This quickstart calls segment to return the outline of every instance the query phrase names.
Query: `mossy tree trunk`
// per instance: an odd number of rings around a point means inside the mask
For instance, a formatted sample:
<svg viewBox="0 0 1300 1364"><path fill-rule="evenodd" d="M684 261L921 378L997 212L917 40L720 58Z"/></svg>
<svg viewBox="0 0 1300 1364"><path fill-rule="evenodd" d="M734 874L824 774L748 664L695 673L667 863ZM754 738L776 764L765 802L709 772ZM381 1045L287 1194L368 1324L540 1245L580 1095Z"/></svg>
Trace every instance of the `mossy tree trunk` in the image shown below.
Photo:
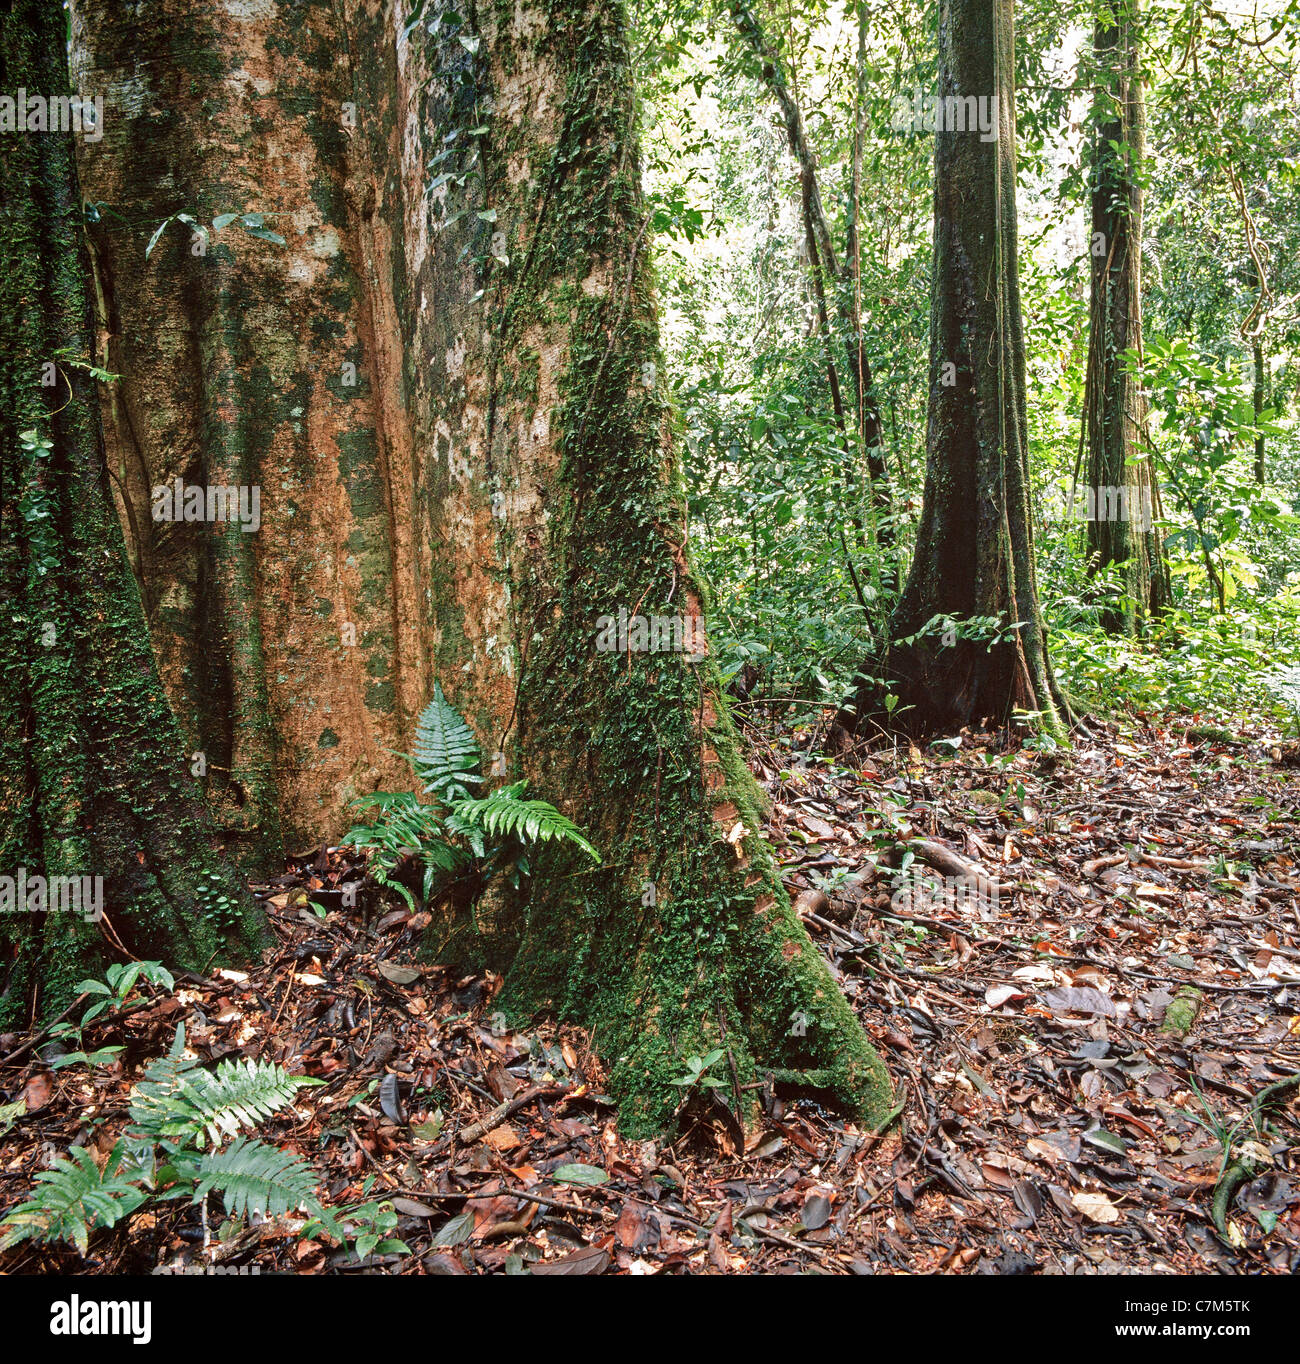
<svg viewBox="0 0 1300 1364"><path fill-rule="evenodd" d="M581 824L605 856L600 869L556 865L536 877L526 906L496 898L445 929L444 951L503 969L503 1006L519 1015L547 1007L591 1025L630 1125L658 1129L680 1099L685 1057L722 1047L718 1078L750 1086L762 1066L828 1091L873 1122L889 1108L890 1085L880 1060L792 910L758 830L760 795L745 767L710 657L599 647L602 616L697 617L705 603L686 550L685 502L661 362L623 6L595 0L502 0L410 14L380 1L242 6L214 18L192 0L90 0L77 21L88 68L142 123L90 151L96 198L134 203L128 216L154 225L170 212L263 211L288 248L241 240L228 257L189 258L184 234L172 244L171 274L147 275L140 241L106 226L97 243L117 366L158 429L182 432L194 462L214 440L285 496L266 495L263 520L287 536L294 505L330 553L290 555L254 536L255 588L242 600L259 617L272 751L308 744L283 709L334 706L341 750L362 756L430 695L435 677L474 726L499 777L522 775ZM285 679L283 635L332 629L343 607L313 622L314 596L333 601L387 615L397 678L376 645L373 674L394 686L392 717L341 706L339 673L303 667ZM294 828L329 774L322 767L275 788ZM199 613L205 583L194 569L183 593L155 556L160 614L171 593L185 619ZM135 70L142 29L178 35L179 64ZM204 425L169 397L164 380L179 345L191 394L209 411ZM322 378L352 356L368 387L343 395ZM159 437L146 451L147 484L175 442ZM339 490L374 495L360 535L358 503ZM758 1088L744 1088L731 1102L750 1117ZM222 622L239 603L230 595L211 607ZM321 808L318 828L337 806L337 786ZM311 243L339 243L322 263ZM369 787L399 780L365 771ZM139 460L120 434L122 461Z"/></svg>
<svg viewBox="0 0 1300 1364"><path fill-rule="evenodd" d="M1146 450L1148 410L1142 392L1122 357L1126 350L1142 350L1141 265L1145 115L1139 48L1142 0L1114 0L1114 8L1098 15L1093 46L1097 66L1091 182L1091 312L1085 399L1087 548L1093 573L1119 564L1128 599L1103 613L1103 627L1115 633L1135 634L1145 618L1163 610L1170 602L1170 580L1156 525L1163 515L1158 482Z"/></svg>
<svg viewBox="0 0 1300 1364"><path fill-rule="evenodd" d="M406 220L416 215L428 178L450 170L468 178L442 182L413 295L426 299L413 340L422 440L435 441L427 537L444 546L448 575L436 594L436 671L509 772L521 773L589 830L605 857L600 869L574 867L535 878L530 903L479 917L484 937L469 950L500 955L509 1009L554 1008L591 1026L630 1125L652 1131L680 1100L684 1057L720 1047L728 1054L712 1074L745 1086L763 1065L829 1090L871 1121L888 1108L889 1084L881 1063L792 910L759 829L760 795L746 770L710 656L692 662L684 650L601 649L602 617L677 618L687 650L706 601L686 548L684 497L661 358L623 6L596 0L504 0L467 9L463 23L413 37L407 78L427 91L417 162L402 175ZM752 1114L756 1093L730 1091L733 1103Z"/></svg>
<svg viewBox="0 0 1300 1364"><path fill-rule="evenodd" d="M1053 680L1036 584L1027 474L1024 349L1018 286L1014 82L1013 0L942 0L939 15L938 96L945 100L993 100L997 135L981 133L974 118L945 118L935 137L935 212L926 475L922 512L910 575L890 624L890 646L875 678L864 678L853 704L837 717L845 729L862 731L864 717L917 733L954 732L965 725L1004 724L1017 709L1040 713L1045 730L1060 735L1065 706ZM889 719L882 703L888 691L899 699Z"/></svg>
<svg viewBox="0 0 1300 1364"><path fill-rule="evenodd" d="M0 918L0 1019L24 1022L33 1004L41 1014L68 1002L80 977L127 953L202 968L222 945L223 926L205 916L204 889L238 898L241 893L190 777L186 750L159 682L105 467L95 383L84 367L94 362L94 335L71 133L9 134L0 163L0 310L6 337L0 364L0 877L26 880L26 903L7 902ZM0 12L0 89L57 97L68 93L64 13L53 0L18 0ZM102 915L53 910L48 878L102 878ZM227 927L249 947L257 931L250 915L236 915Z"/></svg>

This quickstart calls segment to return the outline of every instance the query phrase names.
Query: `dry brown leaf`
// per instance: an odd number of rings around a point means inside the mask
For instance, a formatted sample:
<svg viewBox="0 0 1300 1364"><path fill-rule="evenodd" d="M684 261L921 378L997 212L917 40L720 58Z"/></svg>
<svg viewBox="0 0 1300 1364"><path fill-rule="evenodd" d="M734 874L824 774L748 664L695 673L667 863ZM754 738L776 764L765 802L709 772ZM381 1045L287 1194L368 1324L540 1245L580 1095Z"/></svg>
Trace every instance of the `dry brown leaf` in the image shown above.
<svg viewBox="0 0 1300 1364"><path fill-rule="evenodd" d="M1075 1208L1092 1222L1105 1225L1113 1224L1119 1221L1121 1214L1104 1193L1076 1192L1071 1195L1071 1201Z"/></svg>

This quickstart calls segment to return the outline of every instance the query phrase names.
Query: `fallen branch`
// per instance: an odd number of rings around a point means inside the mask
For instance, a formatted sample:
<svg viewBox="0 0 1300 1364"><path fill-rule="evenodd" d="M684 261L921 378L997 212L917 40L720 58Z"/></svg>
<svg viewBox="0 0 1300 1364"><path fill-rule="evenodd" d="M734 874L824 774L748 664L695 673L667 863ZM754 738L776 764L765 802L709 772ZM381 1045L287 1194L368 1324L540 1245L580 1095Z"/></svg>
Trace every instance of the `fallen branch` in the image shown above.
<svg viewBox="0 0 1300 1364"><path fill-rule="evenodd" d="M1102 871L1119 865L1128 861L1127 854L1098 857L1085 862L1080 866L1080 874L1087 879L1093 879Z"/></svg>
<svg viewBox="0 0 1300 1364"><path fill-rule="evenodd" d="M90 998L89 992L78 995L68 1007L44 1028L35 1034L26 1042L0 1059L0 1068L7 1067L30 1050L46 1041L50 1036L54 1027L69 1018L75 1009Z"/></svg>
<svg viewBox="0 0 1300 1364"><path fill-rule="evenodd" d="M997 904L1003 893L1007 889L983 868L944 845L932 840L916 838L909 841L907 846L917 859L947 876L960 879L967 883L984 903Z"/></svg>
<svg viewBox="0 0 1300 1364"><path fill-rule="evenodd" d="M458 1140L467 1144L478 1140L506 1121L509 1117L539 1098L559 1096L568 1092L565 1088L554 1086L534 1086L494 1109L484 1118L472 1124L458 1134Z"/></svg>

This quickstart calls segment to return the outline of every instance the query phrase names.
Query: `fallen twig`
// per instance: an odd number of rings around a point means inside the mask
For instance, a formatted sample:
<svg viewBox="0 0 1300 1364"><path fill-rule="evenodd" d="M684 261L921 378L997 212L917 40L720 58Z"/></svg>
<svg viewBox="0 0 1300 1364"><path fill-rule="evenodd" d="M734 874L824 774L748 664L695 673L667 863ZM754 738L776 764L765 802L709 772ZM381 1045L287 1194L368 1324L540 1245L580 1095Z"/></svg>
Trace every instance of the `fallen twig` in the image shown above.
<svg viewBox="0 0 1300 1364"><path fill-rule="evenodd" d="M568 1092L565 1088L556 1086L535 1086L496 1107L484 1118L470 1125L458 1134L458 1140L467 1144L478 1140L499 1126L515 1113L540 1097L560 1096Z"/></svg>

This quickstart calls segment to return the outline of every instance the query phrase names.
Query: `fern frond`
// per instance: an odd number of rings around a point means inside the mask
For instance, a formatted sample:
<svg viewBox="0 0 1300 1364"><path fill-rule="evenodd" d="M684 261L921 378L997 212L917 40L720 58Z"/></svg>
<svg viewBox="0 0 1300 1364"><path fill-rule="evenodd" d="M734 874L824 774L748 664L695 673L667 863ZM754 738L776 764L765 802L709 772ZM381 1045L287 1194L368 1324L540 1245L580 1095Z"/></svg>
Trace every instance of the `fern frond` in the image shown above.
<svg viewBox="0 0 1300 1364"><path fill-rule="evenodd" d="M423 804L411 793L376 792L352 801L352 805L360 810L374 809L380 812L374 824L356 826L344 837L343 844L366 851L369 873L378 884L388 886L401 894L415 913L417 906L409 890L392 876L404 856L416 856L426 868L426 900L439 876L457 872L467 860L466 853L448 841L448 835L437 806Z"/></svg>
<svg viewBox="0 0 1300 1364"><path fill-rule="evenodd" d="M413 805L420 804L411 792L397 792L375 791L353 799L350 803L351 807L359 811L376 809L383 815L406 812Z"/></svg>
<svg viewBox="0 0 1300 1364"><path fill-rule="evenodd" d="M84 1256L87 1251L90 1230L100 1227L110 1227L142 1205L147 1196L122 1169L123 1145L118 1142L101 1172L86 1148L72 1148L72 1160L61 1156L52 1168L39 1173L32 1198L15 1208L4 1220L5 1235L0 1241L0 1250L27 1239L42 1241L60 1240L73 1242Z"/></svg>
<svg viewBox="0 0 1300 1364"><path fill-rule="evenodd" d="M292 1103L297 1090L302 1082L276 1063L242 1058L223 1060L211 1074L205 1072L201 1090L203 1102L203 1116L214 1144L220 1140L220 1134L235 1135L243 1128L254 1128L265 1118Z"/></svg>
<svg viewBox="0 0 1300 1364"><path fill-rule="evenodd" d="M342 840L343 845L363 849L378 849L390 854L414 853L426 842L443 838L443 826L436 807L422 803L412 793L376 792L356 799L350 804L359 811L378 810L379 818L373 823L354 826Z"/></svg>
<svg viewBox="0 0 1300 1364"><path fill-rule="evenodd" d="M182 1022L178 1027L167 1056L154 1060L147 1068L143 1078L133 1089L128 1099L128 1111L142 1134L152 1139L162 1135L166 1122L189 1109L176 1097L183 1093L189 1074L198 1070L198 1059L184 1056L185 1028Z"/></svg>
<svg viewBox="0 0 1300 1364"><path fill-rule="evenodd" d="M482 798L463 799L454 802L447 826L450 831L465 834L477 829L494 838L508 836L527 846L557 840L575 845L599 863L600 855L574 823L548 802L522 798L523 783L516 783Z"/></svg>
<svg viewBox="0 0 1300 1364"><path fill-rule="evenodd" d="M253 1213L272 1218L303 1206L319 1217L321 1210L314 1193L318 1177L313 1168L299 1157L256 1139L239 1137L225 1149L207 1154L199 1164L198 1179L193 1200L196 1204L211 1190L219 1191L229 1214L237 1218Z"/></svg>
<svg viewBox="0 0 1300 1364"><path fill-rule="evenodd" d="M435 681L434 696L418 720L416 748L410 759L427 792L436 795L438 805L425 805L411 794L378 792L353 800L353 807L363 813L375 811L372 822L355 826L343 841L348 845L366 850L369 873L377 883L394 888L415 908L413 895L392 876L405 855L417 856L425 868L424 895L427 902L439 878L459 872L470 859L484 860L500 852L488 844L506 838L525 848L552 841L571 843L599 863L601 857L572 821L546 801L524 799L525 782L514 783L480 799L471 796L464 783L478 784L481 753L472 730L447 699ZM526 864L515 849L514 872L526 871Z"/></svg>
<svg viewBox="0 0 1300 1364"><path fill-rule="evenodd" d="M212 1073L177 1055L177 1045L183 1048L183 1029L178 1029L178 1039L168 1057L153 1063L131 1094L127 1108L138 1130L155 1140L188 1141L206 1130L214 1144L226 1136L257 1125L262 1119L291 1103L302 1082L274 1063L246 1059L222 1061Z"/></svg>
<svg viewBox="0 0 1300 1364"><path fill-rule="evenodd" d="M447 700L439 684L435 682L433 699L421 714L417 723L416 740L412 761L416 774L425 785L425 790L447 800L468 795L467 786L482 781L477 772L481 759L479 745L471 728Z"/></svg>

